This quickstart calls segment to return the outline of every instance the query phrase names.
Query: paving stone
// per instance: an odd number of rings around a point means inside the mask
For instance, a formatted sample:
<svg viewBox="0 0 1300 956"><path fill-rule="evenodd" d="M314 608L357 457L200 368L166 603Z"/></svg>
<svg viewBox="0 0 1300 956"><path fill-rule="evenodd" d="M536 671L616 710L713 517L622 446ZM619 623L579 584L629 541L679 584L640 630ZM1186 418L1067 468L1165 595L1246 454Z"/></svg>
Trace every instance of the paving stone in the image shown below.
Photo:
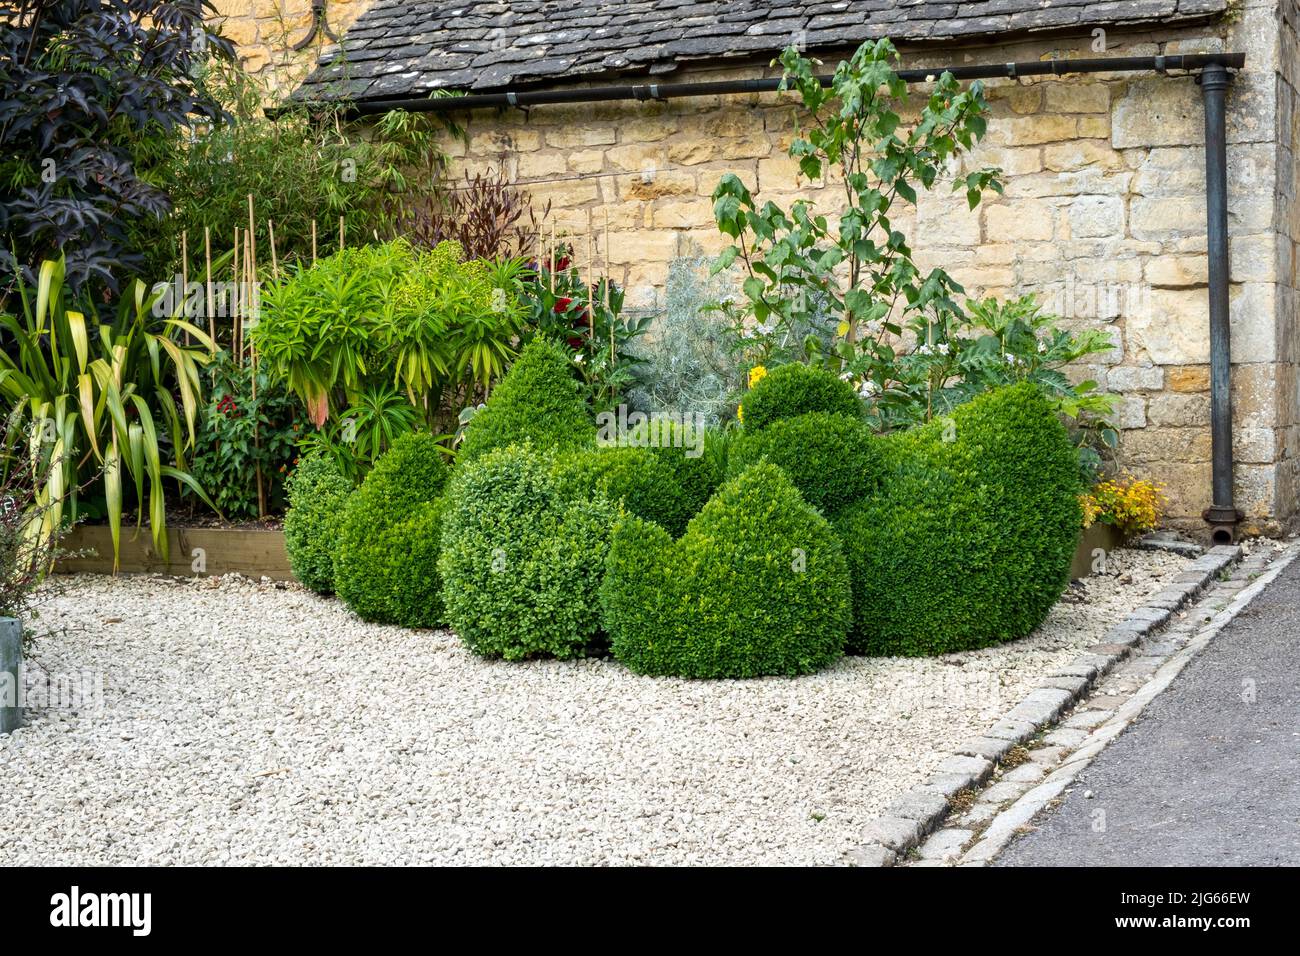
<svg viewBox="0 0 1300 956"><path fill-rule="evenodd" d="M960 754L982 757L991 761L997 761L1015 744L1013 740L985 737L977 737L966 740L955 749Z"/></svg>
<svg viewBox="0 0 1300 956"><path fill-rule="evenodd" d="M1073 714L1062 722L1062 728L1092 729L1103 723L1113 715L1114 710L1095 709L1090 707Z"/></svg>
<svg viewBox="0 0 1300 956"><path fill-rule="evenodd" d="M921 826L916 820L893 816L884 816L869 822L862 833L862 844L877 844L899 852L904 852L917 844L922 836Z"/></svg>
<svg viewBox="0 0 1300 956"><path fill-rule="evenodd" d="M1028 752L1030 760L1037 764L1052 766L1059 763L1066 753L1066 748L1058 745L1050 745L1032 749Z"/></svg>
<svg viewBox="0 0 1300 956"><path fill-rule="evenodd" d="M1016 742L1023 741L1033 734L1036 729L1036 725L1030 722L1021 720L1003 719L986 731L985 736L988 737Z"/></svg>
<svg viewBox="0 0 1300 956"><path fill-rule="evenodd" d="M846 861L850 866L869 867L875 868L893 866L897 855L891 850L885 847L877 845L865 845L849 851L846 855Z"/></svg>
<svg viewBox="0 0 1300 956"><path fill-rule="evenodd" d="M1141 635L1137 632L1131 629L1113 629L1103 636L1101 646L1119 646L1130 647L1138 641Z"/></svg>
<svg viewBox="0 0 1300 956"><path fill-rule="evenodd" d="M978 802L997 804L1003 804L1017 799L1029 789L1030 784L1025 782L1005 780L1005 776L1002 781L988 788L979 795Z"/></svg>
<svg viewBox="0 0 1300 956"><path fill-rule="evenodd" d="M1090 646L1086 650L1090 653L1100 656L1122 656L1128 652L1132 644L1110 643L1101 643Z"/></svg>
<svg viewBox="0 0 1300 956"><path fill-rule="evenodd" d="M1000 810L1000 806L996 804L976 802L971 807L971 808L952 821L956 825L967 828L981 825L994 818Z"/></svg>
<svg viewBox="0 0 1300 956"><path fill-rule="evenodd" d="M962 848L973 836L973 831L967 829L951 828L944 828L939 830L926 840L918 849L918 854L922 860L937 860L942 861L954 859L960 855Z"/></svg>
<svg viewBox="0 0 1300 956"><path fill-rule="evenodd" d="M1038 687L1042 688L1061 689L1071 693L1072 699L1076 699L1087 690L1091 683L1090 679L1082 676L1053 675L1039 681Z"/></svg>
<svg viewBox="0 0 1300 956"><path fill-rule="evenodd" d="M1166 658L1179 650L1182 644L1175 641L1162 641L1154 643L1142 645L1139 652L1142 657Z"/></svg>
<svg viewBox="0 0 1300 956"><path fill-rule="evenodd" d="M1093 694L1087 699L1087 703L1090 708L1113 710L1121 704L1128 698L1129 694Z"/></svg>
<svg viewBox="0 0 1300 956"><path fill-rule="evenodd" d="M925 787L917 787L905 793L889 807L888 815L916 821L920 824L923 831L929 831L947 810L948 800L943 794Z"/></svg>
<svg viewBox="0 0 1300 956"><path fill-rule="evenodd" d="M1003 773L1002 780L1007 781L1031 784L1039 781L1048 772L1046 766L1033 762L1028 762Z"/></svg>
<svg viewBox="0 0 1300 956"><path fill-rule="evenodd" d="M1044 739L1048 744L1057 745L1070 749L1078 747L1088 736L1087 731L1076 729L1057 729L1047 734Z"/></svg>

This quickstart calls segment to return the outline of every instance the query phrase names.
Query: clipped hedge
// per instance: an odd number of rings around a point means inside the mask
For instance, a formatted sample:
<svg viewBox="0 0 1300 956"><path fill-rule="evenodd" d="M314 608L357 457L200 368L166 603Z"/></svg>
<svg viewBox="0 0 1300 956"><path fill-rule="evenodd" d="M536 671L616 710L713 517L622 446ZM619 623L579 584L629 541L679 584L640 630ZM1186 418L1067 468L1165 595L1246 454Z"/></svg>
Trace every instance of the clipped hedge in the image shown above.
<svg viewBox="0 0 1300 956"><path fill-rule="evenodd" d="M759 431L744 430L732 440L728 465L730 475L739 474L755 462L766 459L784 471L807 502L829 517L869 493L880 480L882 463L877 443L860 419L841 414L814 412L774 421Z"/></svg>
<svg viewBox="0 0 1300 956"><path fill-rule="evenodd" d="M828 522L804 501L780 468L759 462L722 486L676 543L660 526L632 516L622 520L614 533L601 597L613 654L628 667L643 674L701 678L722 678L804 674L828 665L841 655L851 616L848 570L837 539Z"/></svg>
<svg viewBox="0 0 1300 956"><path fill-rule="evenodd" d="M345 502L354 489L351 482L342 475L332 457L315 454L303 457L286 481L288 508L284 522L284 538L292 573L299 582L318 593L327 594L334 591L334 559Z"/></svg>
<svg viewBox="0 0 1300 956"><path fill-rule="evenodd" d="M338 595L363 619L412 627L435 627L444 623L441 580L437 570L444 490L450 473L442 450L435 438L427 433L414 433L399 438L381 458L349 499L343 512L333 578Z"/></svg>
<svg viewBox="0 0 1300 956"><path fill-rule="evenodd" d="M696 510L671 465L654 449L642 447L603 447L590 450L568 453L556 461L554 474L562 496L568 499L603 497L612 502L621 502L628 512L661 525L675 537L680 535Z"/></svg>
<svg viewBox="0 0 1300 956"><path fill-rule="evenodd" d="M601 629L598 595L610 533L619 511L606 498L568 500L553 472L551 460L522 445L492 451L459 470L448 493L449 505L443 521L442 551L439 563L448 622L471 649L482 655L513 660L545 655L566 658L583 654L597 642Z"/></svg>
<svg viewBox="0 0 1300 956"><path fill-rule="evenodd" d="M1064 428L1036 386L1026 382L987 393L956 409L951 422L940 420L882 441L885 477L879 491L845 510L836 524L853 579L854 626L848 650L867 654L919 656L980 648L1023 637L1041 623L1066 586L1081 523L1076 456Z"/></svg>
<svg viewBox="0 0 1300 956"><path fill-rule="evenodd" d="M467 463L495 449L530 440L536 448L554 451L594 446L595 429L564 349L540 336L525 346L509 371L492 392L487 404L470 422L458 453L457 462Z"/></svg>
<svg viewBox="0 0 1300 956"><path fill-rule="evenodd" d="M688 422L660 420L656 425L646 423L630 430L626 438L630 443L648 446L674 473L685 495L690 516L697 514L712 496L726 476L728 441L727 433L717 429L698 427Z"/></svg>
<svg viewBox="0 0 1300 956"><path fill-rule="evenodd" d="M814 412L823 412L861 418L863 406L852 386L827 369L796 363L776 367L769 372L746 393L742 403L745 430L759 430L778 420Z"/></svg>

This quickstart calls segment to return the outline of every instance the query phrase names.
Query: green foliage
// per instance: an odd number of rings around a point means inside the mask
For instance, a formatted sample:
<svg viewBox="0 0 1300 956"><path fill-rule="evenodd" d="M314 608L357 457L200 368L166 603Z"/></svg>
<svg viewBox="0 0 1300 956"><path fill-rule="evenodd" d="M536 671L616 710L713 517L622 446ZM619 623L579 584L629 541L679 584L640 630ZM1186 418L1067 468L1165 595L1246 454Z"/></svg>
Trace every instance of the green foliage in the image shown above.
<svg viewBox="0 0 1300 956"><path fill-rule="evenodd" d="M620 403L623 394L634 384L641 360L633 346L636 340L646 332L651 320L650 315L630 316L623 314L625 292L605 276L597 277L593 287L578 269L570 251L562 247L556 249L553 262L535 261L522 278L520 294L529 333L548 339L564 351L571 361L582 384L584 398L595 411L613 409Z"/></svg>
<svg viewBox="0 0 1300 956"><path fill-rule="evenodd" d="M814 412L776 421L758 431L742 430L732 442L728 463L729 473L736 476L757 461L766 460L780 467L807 501L828 517L872 491L881 479L881 459L875 440L861 420L841 414Z"/></svg>
<svg viewBox="0 0 1300 956"><path fill-rule="evenodd" d="M273 380L263 366L256 371L257 386L253 389L254 371L251 364L236 365L225 350L219 352L207 369L211 385L196 434L191 473L227 518L259 517L257 470L260 466L267 513L279 513L285 505L285 476L296 457L301 408L298 402Z"/></svg>
<svg viewBox="0 0 1300 956"><path fill-rule="evenodd" d="M836 524L852 574L855 623L848 649L867 654L916 656L974 649L1024 637L1040 624L1065 587L1081 521L1075 458L1065 430L1037 386L1024 382L984 394L955 410L953 416L883 439L885 478L878 491L845 510Z"/></svg>
<svg viewBox="0 0 1300 956"><path fill-rule="evenodd" d="M429 252L418 251L402 239L389 243L349 248L308 268L294 270L284 282L270 286L262 296L262 318L253 334L262 359L303 400L314 422L321 426L333 413L344 415L366 389L387 384L399 388L425 421L432 426L449 401L459 405L466 389L485 389L503 373L514 353L511 344L522 328L522 314L514 295L521 263L462 262L459 246L445 242Z"/></svg>
<svg viewBox="0 0 1300 956"><path fill-rule="evenodd" d="M151 274L168 274L178 267L182 232L188 232L189 276L204 275L204 228L209 229L214 250L231 247L234 227L247 228L249 195L256 197L255 241L260 257L270 263L270 222L281 267L310 265L313 258L312 222L316 222L316 255L326 258L339 250L339 219L343 219L346 246L361 246L377 234L385 239L402 233L398 223L413 200L424 200L417 184L437 180L445 159L439 144L445 120L436 114L393 111L378 118L371 129L347 118L344 98L331 108L280 102L275 118L267 117L268 91L238 66L214 61L200 74L203 86L228 112L225 120L201 131L183 148L172 150L153 175L174 200L175 214L159 222L145 221L133 223L136 245L151 253Z"/></svg>
<svg viewBox="0 0 1300 956"><path fill-rule="evenodd" d="M384 623L395 623L410 627L433 627L444 623L441 581L437 569L444 490L449 472L442 447L434 436L415 432L398 439L349 498L344 510L334 568L334 585L340 597L363 618Z"/></svg>
<svg viewBox="0 0 1300 956"><path fill-rule="evenodd" d="M449 492L439 567L443 578L448 621L469 647L481 655L514 660L543 655L565 658L581 655L593 646L601 629L598 595L610 531L619 511L604 498L567 500L552 471L551 461L523 445L493 450L458 470Z"/></svg>
<svg viewBox="0 0 1300 956"><path fill-rule="evenodd" d="M38 496L49 532L63 521L65 496L70 500L71 520L76 520L84 485L91 484L95 497L101 496L111 531L116 567L124 509L135 502L138 528L148 512L154 547L161 556L167 556L165 479L173 479L208 500L187 469L186 451L193 443L202 390L199 367L209 361L207 334L182 320L154 313L159 297L135 282L122 297L115 318L97 323L92 301L74 297L64 283L64 260L42 263L34 290L20 280L12 304L21 305L21 315L0 314L0 327L11 340L0 353L0 392L10 410L20 409L34 436L33 454L58 464L45 472L46 483ZM204 347L182 345L178 333L184 332ZM131 483L123 485L123 470Z"/></svg>
<svg viewBox="0 0 1300 956"><path fill-rule="evenodd" d="M469 462L491 450L527 441L546 451L559 451L593 446L595 439L595 429L567 356L562 348L545 338L536 338L525 347L510 370L493 392L485 407L474 416L467 429L458 453L458 461Z"/></svg>
<svg viewBox="0 0 1300 956"><path fill-rule="evenodd" d="M671 469L684 494L687 511L690 516L696 515L721 484L726 473L730 431L718 428L702 428L687 421L666 415L650 418L631 427L619 440L621 444L647 448ZM598 441L606 437L603 432L598 434Z"/></svg>
<svg viewBox="0 0 1300 956"><path fill-rule="evenodd" d="M675 537L681 534L698 509L682 486L672 465L654 449L642 447L604 447L565 454L556 461L555 476L562 496L570 500L602 497L622 505L628 512L661 525Z"/></svg>
<svg viewBox="0 0 1300 956"><path fill-rule="evenodd" d="M334 460L326 455L314 454L302 458L285 483L289 506L284 522L284 536L291 569L296 579L309 588L320 593L331 593L334 589L334 558L339 538L346 502L354 487L352 483L340 473Z"/></svg>
<svg viewBox="0 0 1300 956"><path fill-rule="evenodd" d="M634 517L622 520L615 531L602 598L612 650L620 661L639 673L701 678L807 674L839 658L851 619L849 577L838 540L826 520L803 501L786 476L773 465L760 462L725 484L675 543L661 527Z"/></svg>
<svg viewBox="0 0 1300 956"><path fill-rule="evenodd" d="M707 423L714 424L732 417L744 380L733 352L732 338L723 322L718 321L709 308L731 295L734 286L722 276L707 277L707 257L675 258L668 265L664 312L652 321L653 334L633 347L643 363L636 369L637 385L628 393L629 404L648 413L688 413L702 415Z"/></svg>
<svg viewBox="0 0 1300 956"><path fill-rule="evenodd" d="M355 484L359 484L378 459L402 436L418 430L420 424L418 411L393 386L386 384L367 385L354 397L343 418L332 418L319 429L307 432L300 437L298 445L303 452L318 452L332 457L341 473ZM447 436L437 436L442 441Z"/></svg>
<svg viewBox="0 0 1300 956"><path fill-rule="evenodd" d="M838 317L841 340L834 349L840 359L852 359L862 347L883 354L890 348L884 333L900 334L904 325L924 327L937 314L956 310L952 295L962 289L941 269L920 273L905 235L894 224L896 203L916 204L918 188L931 190L948 164L968 152L985 132L988 107L978 82L965 89L947 72L936 79L915 123L905 127L901 114L907 111L908 85L893 71L899 55L888 39L864 42L849 59L838 64L829 88L821 86L816 63L791 46L781 54L782 89L793 89L802 100L809 126L794 137L788 150L804 175L814 182L830 171L845 185L839 210L818 210L810 201L798 200L786 211L770 201L759 206L747 186L733 173L723 177L713 193L714 217L721 232L737 241L721 253L714 269L743 266L743 301L727 310L734 320L749 320L768 337L787 336L795 326L814 327L828 315ZM951 188L964 191L972 209L986 188L1001 190L997 169L984 168L957 179Z"/></svg>
<svg viewBox="0 0 1300 956"><path fill-rule="evenodd" d="M742 418L746 431L759 430L777 420L819 411L861 419L864 407L851 386L826 369L793 363L767 371L744 396Z"/></svg>

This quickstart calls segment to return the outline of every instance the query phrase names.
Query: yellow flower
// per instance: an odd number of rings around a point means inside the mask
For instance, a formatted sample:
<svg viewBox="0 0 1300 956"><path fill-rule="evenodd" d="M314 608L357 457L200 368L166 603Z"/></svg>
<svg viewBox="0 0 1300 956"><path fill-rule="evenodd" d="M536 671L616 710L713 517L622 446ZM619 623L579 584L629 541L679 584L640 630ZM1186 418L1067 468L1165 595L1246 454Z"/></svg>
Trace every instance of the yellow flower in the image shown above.
<svg viewBox="0 0 1300 956"><path fill-rule="evenodd" d="M748 387L752 389L756 384L766 377L767 371L764 365L758 365L751 369L748 374Z"/></svg>
<svg viewBox="0 0 1300 956"><path fill-rule="evenodd" d="M739 422L743 424L743 402L738 407L737 411L737 415Z"/></svg>

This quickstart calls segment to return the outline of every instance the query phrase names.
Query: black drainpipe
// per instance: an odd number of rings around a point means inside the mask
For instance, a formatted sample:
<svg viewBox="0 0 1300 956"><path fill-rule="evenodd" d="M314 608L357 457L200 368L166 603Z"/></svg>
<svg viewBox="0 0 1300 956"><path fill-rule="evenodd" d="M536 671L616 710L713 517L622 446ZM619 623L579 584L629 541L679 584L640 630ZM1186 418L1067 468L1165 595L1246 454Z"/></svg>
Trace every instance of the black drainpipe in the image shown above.
<svg viewBox="0 0 1300 956"><path fill-rule="evenodd" d="M1029 76L1132 72L1201 71L1198 79L1204 95L1206 145L1207 244L1210 324L1212 466L1212 504L1203 514L1215 543L1232 543L1241 517L1234 505L1231 402L1225 93L1232 79L1229 71L1245 68L1245 53L1223 53L1158 56L1057 59L987 65L966 65L900 70L898 76L908 82L926 82L947 71L960 80ZM596 102L665 100L673 98L777 91L781 82L779 77L692 83L646 84L542 90L525 90L436 97L379 99L350 104L343 112L351 116L375 115L398 109L414 112L450 112L484 108L523 107L551 104L587 104ZM266 110L272 117L288 108L311 109L311 101ZM819 82L828 87L833 77L821 76Z"/></svg>
<svg viewBox="0 0 1300 956"><path fill-rule="evenodd" d="M1240 514L1234 506L1229 303L1229 269L1225 95L1232 78L1222 65L1209 65L1203 69L1199 79L1204 99L1206 167L1207 231L1211 382L1212 505L1204 511L1215 544L1229 544L1234 541Z"/></svg>

